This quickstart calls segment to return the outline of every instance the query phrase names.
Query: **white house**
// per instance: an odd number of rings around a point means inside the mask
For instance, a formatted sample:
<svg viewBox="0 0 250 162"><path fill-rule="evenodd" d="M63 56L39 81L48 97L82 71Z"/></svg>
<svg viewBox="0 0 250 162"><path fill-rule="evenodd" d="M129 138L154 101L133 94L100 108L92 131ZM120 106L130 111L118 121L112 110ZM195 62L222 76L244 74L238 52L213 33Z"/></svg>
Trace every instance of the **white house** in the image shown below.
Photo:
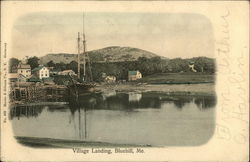
<svg viewBox="0 0 250 162"><path fill-rule="evenodd" d="M31 76L31 69L30 65L26 64L24 64L20 63L17 67L17 74L20 74L27 78Z"/></svg>
<svg viewBox="0 0 250 162"><path fill-rule="evenodd" d="M47 78L49 78L50 74L49 76L49 69L47 67L40 65L40 66L32 70L32 73L40 79Z"/></svg>
<svg viewBox="0 0 250 162"><path fill-rule="evenodd" d="M136 71L129 71L128 74L128 81L133 81L139 79L143 78L142 77L142 75L138 70Z"/></svg>

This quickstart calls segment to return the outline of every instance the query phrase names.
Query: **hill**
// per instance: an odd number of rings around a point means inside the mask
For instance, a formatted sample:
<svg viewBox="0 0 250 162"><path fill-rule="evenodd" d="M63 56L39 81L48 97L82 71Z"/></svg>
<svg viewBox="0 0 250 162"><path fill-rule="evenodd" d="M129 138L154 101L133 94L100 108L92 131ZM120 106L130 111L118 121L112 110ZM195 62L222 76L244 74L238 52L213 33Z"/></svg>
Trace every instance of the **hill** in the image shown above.
<svg viewBox="0 0 250 162"><path fill-rule="evenodd" d="M112 47L108 47L96 50L90 51L87 52L92 62L113 62L132 61L136 60L140 57L144 57L149 58L159 56L151 52L136 48L127 47L111 46ZM58 53L56 54L47 54L46 56L40 57L40 62L41 64L45 64L50 61L52 60L54 63L58 63L62 62L67 64L74 60L76 61L77 59L77 55L75 54L62 53Z"/></svg>

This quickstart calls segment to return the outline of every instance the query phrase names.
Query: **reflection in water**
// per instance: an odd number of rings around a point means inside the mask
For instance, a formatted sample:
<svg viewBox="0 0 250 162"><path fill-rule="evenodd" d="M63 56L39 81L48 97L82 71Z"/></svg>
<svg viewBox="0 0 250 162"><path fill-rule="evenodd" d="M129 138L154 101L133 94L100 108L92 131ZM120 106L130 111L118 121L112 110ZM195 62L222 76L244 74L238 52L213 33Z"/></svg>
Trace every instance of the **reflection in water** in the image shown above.
<svg viewBox="0 0 250 162"><path fill-rule="evenodd" d="M158 92L128 93L119 93L113 92L111 93L91 93L80 96L79 99L71 97L66 100L70 105L58 106L20 106L12 107L10 111L10 119L13 120L13 129L17 136L48 137L55 138L72 139L121 143L134 143L160 145L177 145L198 144L206 142L213 132L214 124L214 116L212 108L216 105L216 96L192 96L170 95ZM192 139L197 135L197 141ZM37 127L41 128L38 131Z"/></svg>
<svg viewBox="0 0 250 162"><path fill-rule="evenodd" d="M139 102L141 100L142 96L142 95L143 94L139 93L130 92L129 94L128 92L129 98L129 102Z"/></svg>
<svg viewBox="0 0 250 162"><path fill-rule="evenodd" d="M16 107L12 107L10 111L10 117L11 121L14 117L18 118L19 121L20 117L27 117L25 118L34 117L38 117L38 115L42 112L45 107L43 106L14 106Z"/></svg>
<svg viewBox="0 0 250 162"><path fill-rule="evenodd" d="M196 97L194 103L195 101L195 103L200 109L204 109L214 107L216 104L216 100L214 96L208 96L206 97L202 96L198 96L200 97Z"/></svg>
<svg viewBox="0 0 250 162"><path fill-rule="evenodd" d="M201 110L214 107L216 104L216 96L176 96L159 93L155 92L155 93L150 92L140 93L118 93L114 95L106 96L106 94L97 93L97 94L93 93L84 95L79 98L79 101L76 100L76 98L68 98L70 111L73 115L80 108L92 109L113 110L121 110L130 111L134 109L138 109L153 108L157 109L161 108L163 103L174 103L175 107L181 110L185 105L185 104L192 103L196 104L199 109ZM23 116L30 117L30 116L37 117L43 110L44 106L16 106L11 108L11 119L14 117L19 117ZM52 112L57 111L64 111L63 106L49 107L48 110Z"/></svg>
<svg viewBox="0 0 250 162"><path fill-rule="evenodd" d="M196 104L199 109L204 109L214 107L216 103L216 97L214 96L192 96L170 95L162 93L156 92L133 93L129 92L131 93L117 93L114 95L110 95L106 96L106 94L96 93L87 94L83 96L79 97L79 102L75 102L77 101L73 98L70 98L69 102L73 113L76 108L76 107L80 107L88 109L92 109L115 110L124 110L129 111L134 109L138 109L153 108L157 109L161 108L163 103L173 103L176 107L177 108L182 109L184 105L192 102L192 103Z"/></svg>

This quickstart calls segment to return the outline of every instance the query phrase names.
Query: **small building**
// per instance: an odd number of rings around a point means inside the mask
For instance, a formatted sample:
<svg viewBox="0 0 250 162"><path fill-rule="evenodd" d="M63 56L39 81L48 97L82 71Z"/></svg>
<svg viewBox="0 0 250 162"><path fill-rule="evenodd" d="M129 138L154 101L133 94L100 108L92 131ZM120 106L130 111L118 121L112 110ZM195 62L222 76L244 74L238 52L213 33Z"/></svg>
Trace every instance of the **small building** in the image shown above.
<svg viewBox="0 0 250 162"><path fill-rule="evenodd" d="M8 76L8 80L9 78L10 83L21 82L26 82L27 80L27 79L24 75L16 73L9 73Z"/></svg>
<svg viewBox="0 0 250 162"><path fill-rule="evenodd" d="M47 67L40 65L40 66L32 70L33 75L38 77L39 79L48 78L49 78L50 74L49 76L50 72L49 74L49 69Z"/></svg>
<svg viewBox="0 0 250 162"><path fill-rule="evenodd" d="M104 79L104 81L108 83L112 83L116 82L116 77L114 76L106 76Z"/></svg>
<svg viewBox="0 0 250 162"><path fill-rule="evenodd" d="M77 74L72 70L65 70L60 72L57 74L62 75L69 75L72 76Z"/></svg>
<svg viewBox="0 0 250 162"><path fill-rule="evenodd" d="M17 74L20 74L27 78L31 76L31 69L30 65L26 64L24 64L20 63L17 67Z"/></svg>
<svg viewBox="0 0 250 162"><path fill-rule="evenodd" d="M10 82L10 83L15 82L19 81L18 80L18 74L16 73L10 73L8 74L8 78Z"/></svg>
<svg viewBox="0 0 250 162"><path fill-rule="evenodd" d="M142 74L137 70L138 71L129 71L128 74L128 81L132 81L137 80L142 78Z"/></svg>

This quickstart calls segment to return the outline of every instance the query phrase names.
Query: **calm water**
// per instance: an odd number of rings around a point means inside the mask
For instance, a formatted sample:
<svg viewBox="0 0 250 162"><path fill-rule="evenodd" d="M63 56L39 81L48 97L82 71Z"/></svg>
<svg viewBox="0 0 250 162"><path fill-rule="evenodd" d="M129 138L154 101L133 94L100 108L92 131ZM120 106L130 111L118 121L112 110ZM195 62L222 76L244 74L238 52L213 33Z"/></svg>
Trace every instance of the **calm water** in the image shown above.
<svg viewBox="0 0 250 162"><path fill-rule="evenodd" d="M123 144L147 144L155 146L192 145L200 145L205 143L212 137L215 126L215 114L216 96L183 96L169 95L157 92L133 93L123 93L109 92L111 93L93 94L86 95L80 97L80 101L78 104L74 99L70 99L70 104L53 106L48 105L44 106L21 106L11 108L10 117L13 124L13 129L16 136L40 137L44 137L60 139L86 140L107 142Z"/></svg>

